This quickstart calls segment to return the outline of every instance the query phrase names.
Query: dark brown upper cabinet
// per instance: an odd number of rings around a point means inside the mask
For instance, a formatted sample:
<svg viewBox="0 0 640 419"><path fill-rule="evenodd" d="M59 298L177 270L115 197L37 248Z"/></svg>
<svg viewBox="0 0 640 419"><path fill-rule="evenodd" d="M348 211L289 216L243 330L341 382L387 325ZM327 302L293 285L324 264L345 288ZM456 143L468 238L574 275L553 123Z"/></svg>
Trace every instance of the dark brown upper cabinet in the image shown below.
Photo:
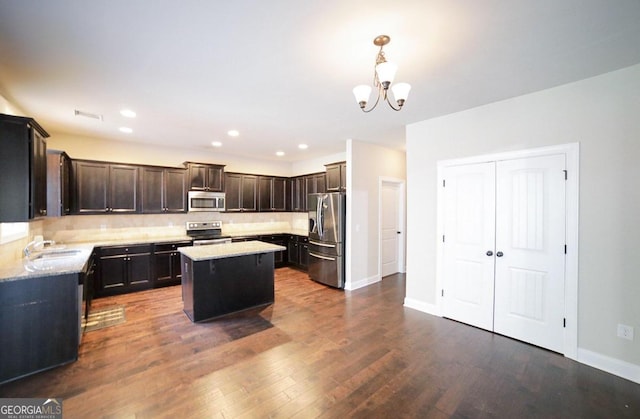
<svg viewBox="0 0 640 419"><path fill-rule="evenodd" d="M346 191L346 162L339 162L326 165L326 192L342 192Z"/></svg>
<svg viewBox="0 0 640 419"><path fill-rule="evenodd" d="M286 211L286 191L287 179L279 177L259 176L258 179L258 211Z"/></svg>
<svg viewBox="0 0 640 419"><path fill-rule="evenodd" d="M121 213L134 213L139 212L139 195L138 191L140 167L132 165L116 164L95 161L73 160L75 195L75 214Z"/></svg>
<svg viewBox="0 0 640 419"><path fill-rule="evenodd" d="M189 190L211 191L218 192L224 192L224 165L217 165L201 163L186 162L183 164L187 165L189 174Z"/></svg>
<svg viewBox="0 0 640 419"><path fill-rule="evenodd" d="M2 150L0 157L0 166L2 173L0 177L0 222L24 222L31 219L47 215L47 166L46 145L45 138L50 136L33 118L22 117L0 114L0 146Z"/></svg>
<svg viewBox="0 0 640 419"><path fill-rule="evenodd" d="M47 215L57 217L71 214L71 184L72 162L68 155L64 152L56 150L47 150Z"/></svg>
<svg viewBox="0 0 640 419"><path fill-rule="evenodd" d="M186 212L187 208L187 170L178 168L150 167L141 167L141 175L142 179L140 193L141 191L141 209L142 213L179 213Z"/></svg>
<svg viewBox="0 0 640 419"><path fill-rule="evenodd" d="M257 211L257 182L258 176L254 175L248 175L236 173L225 173L226 212L253 211Z"/></svg>

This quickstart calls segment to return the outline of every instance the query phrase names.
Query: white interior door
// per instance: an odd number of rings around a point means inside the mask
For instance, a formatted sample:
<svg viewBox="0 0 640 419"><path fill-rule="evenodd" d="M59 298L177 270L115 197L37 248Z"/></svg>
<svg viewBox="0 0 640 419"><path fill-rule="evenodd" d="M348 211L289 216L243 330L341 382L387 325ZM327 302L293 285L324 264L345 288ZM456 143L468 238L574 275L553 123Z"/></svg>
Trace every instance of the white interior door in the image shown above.
<svg viewBox="0 0 640 419"><path fill-rule="evenodd" d="M504 161L496 163L496 259L494 331L527 342L559 352L563 351L565 232L565 155L548 156Z"/></svg>
<svg viewBox="0 0 640 419"><path fill-rule="evenodd" d="M444 278L443 301L443 310L444 316L488 330L493 330L494 278L494 259L493 254L495 243L495 162L445 168L444 177L444 234L443 253L444 259L443 272Z"/></svg>
<svg viewBox="0 0 640 419"><path fill-rule="evenodd" d="M399 207L400 199L401 201L400 185L391 183L382 183L381 192L382 196L381 215L381 253L382 277L390 275L401 271L399 254L401 234Z"/></svg>

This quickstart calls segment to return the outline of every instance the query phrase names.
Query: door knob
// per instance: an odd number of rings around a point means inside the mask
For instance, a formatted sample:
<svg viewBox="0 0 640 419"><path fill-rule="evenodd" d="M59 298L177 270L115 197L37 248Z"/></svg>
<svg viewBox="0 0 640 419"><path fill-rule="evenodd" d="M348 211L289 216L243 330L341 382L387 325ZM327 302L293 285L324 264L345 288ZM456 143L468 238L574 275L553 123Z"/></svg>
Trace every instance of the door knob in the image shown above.
<svg viewBox="0 0 640 419"><path fill-rule="evenodd" d="M401 234L401 232L399 231L397 231L397 234Z"/></svg>
<svg viewBox="0 0 640 419"><path fill-rule="evenodd" d="M502 257L503 256L503 252L499 251L496 253L497 258L498 257Z"/></svg>
<svg viewBox="0 0 640 419"><path fill-rule="evenodd" d="M493 256L493 252L490 250L489 249L486 253L487 256Z"/></svg>

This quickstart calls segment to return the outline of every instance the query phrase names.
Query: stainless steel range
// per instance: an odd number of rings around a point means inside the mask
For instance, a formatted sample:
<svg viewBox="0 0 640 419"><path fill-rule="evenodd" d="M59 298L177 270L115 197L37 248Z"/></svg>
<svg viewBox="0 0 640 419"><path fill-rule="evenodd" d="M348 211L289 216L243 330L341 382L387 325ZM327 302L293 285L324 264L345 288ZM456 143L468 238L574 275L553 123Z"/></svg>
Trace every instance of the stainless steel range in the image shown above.
<svg viewBox="0 0 640 419"><path fill-rule="evenodd" d="M193 240L193 246L216 244L231 243L231 236L222 236L222 221L199 221L197 222L186 222L186 232Z"/></svg>

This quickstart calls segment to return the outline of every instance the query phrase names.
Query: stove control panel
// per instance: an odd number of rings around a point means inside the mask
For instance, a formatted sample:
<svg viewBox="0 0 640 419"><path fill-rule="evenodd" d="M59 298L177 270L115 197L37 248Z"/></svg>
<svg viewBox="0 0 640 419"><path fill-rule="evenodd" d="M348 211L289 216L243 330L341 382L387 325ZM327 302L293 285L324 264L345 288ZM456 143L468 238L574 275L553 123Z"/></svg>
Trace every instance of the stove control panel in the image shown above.
<svg viewBox="0 0 640 419"><path fill-rule="evenodd" d="M222 221L207 221L203 222L186 222L186 231L195 230L220 230L222 227Z"/></svg>

